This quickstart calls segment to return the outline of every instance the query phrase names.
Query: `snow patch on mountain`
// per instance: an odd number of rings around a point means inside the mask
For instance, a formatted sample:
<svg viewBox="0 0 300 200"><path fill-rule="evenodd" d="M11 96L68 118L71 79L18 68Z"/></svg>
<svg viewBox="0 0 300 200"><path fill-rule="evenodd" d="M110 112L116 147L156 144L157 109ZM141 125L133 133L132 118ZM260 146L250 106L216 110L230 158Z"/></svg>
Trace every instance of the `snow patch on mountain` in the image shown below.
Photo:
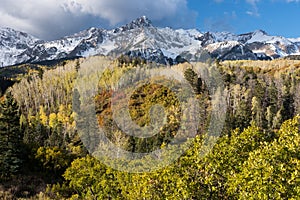
<svg viewBox="0 0 300 200"><path fill-rule="evenodd" d="M232 48L238 45L239 45L241 44L237 41L226 41L222 42L219 42L211 44L208 45L205 49L209 51L210 52L212 52L219 49L224 50L224 51Z"/></svg>

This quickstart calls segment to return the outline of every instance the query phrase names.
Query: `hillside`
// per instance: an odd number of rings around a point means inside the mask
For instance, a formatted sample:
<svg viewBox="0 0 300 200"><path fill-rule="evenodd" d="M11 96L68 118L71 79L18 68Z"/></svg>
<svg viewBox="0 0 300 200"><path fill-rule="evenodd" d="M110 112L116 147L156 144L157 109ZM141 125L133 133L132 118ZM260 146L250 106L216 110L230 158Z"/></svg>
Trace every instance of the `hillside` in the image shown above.
<svg viewBox="0 0 300 200"><path fill-rule="evenodd" d="M0 101L0 198L7 199L167 199L240 199L248 198L285 199L298 199L300 195L298 172L300 168L299 148L300 80L300 61L280 59L269 61L253 61L245 60L201 63L183 63L170 66L122 57L116 59L100 56L71 60L52 66L45 66L28 64L0 69L3 79L17 81L6 92Z"/></svg>

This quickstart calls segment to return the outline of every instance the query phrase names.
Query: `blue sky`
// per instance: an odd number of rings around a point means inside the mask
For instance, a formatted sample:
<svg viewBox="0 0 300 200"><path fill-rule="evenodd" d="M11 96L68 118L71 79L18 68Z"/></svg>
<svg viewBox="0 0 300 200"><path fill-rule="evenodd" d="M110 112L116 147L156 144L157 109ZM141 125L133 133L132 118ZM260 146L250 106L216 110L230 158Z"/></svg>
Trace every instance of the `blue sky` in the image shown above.
<svg viewBox="0 0 300 200"><path fill-rule="evenodd" d="M300 1L276 0L247 0L232 0L206 1L188 0L188 6L189 8L197 11L196 27L197 27L201 30L226 31L237 33L244 33L259 29L261 29L272 35L281 35L287 37L300 37Z"/></svg>
<svg viewBox="0 0 300 200"><path fill-rule="evenodd" d="M206 31L229 31L235 33L245 33L260 29L264 30L271 35L279 35L287 37L300 37L300 0L38 0L1 0L0 13L0 27L9 27L29 33L41 39L52 40L92 27L106 28L110 29L129 22L141 16L145 15L152 20L154 25L162 27L167 26L175 28L196 28L203 32Z"/></svg>

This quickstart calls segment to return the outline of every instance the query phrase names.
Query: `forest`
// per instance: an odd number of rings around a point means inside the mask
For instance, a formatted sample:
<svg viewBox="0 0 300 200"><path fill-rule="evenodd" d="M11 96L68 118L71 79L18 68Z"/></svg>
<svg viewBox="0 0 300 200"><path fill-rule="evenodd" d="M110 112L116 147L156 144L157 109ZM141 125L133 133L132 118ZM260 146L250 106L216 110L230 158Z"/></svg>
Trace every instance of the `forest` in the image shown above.
<svg viewBox="0 0 300 200"><path fill-rule="evenodd" d="M280 59L269 61L225 61L209 60L204 63L183 63L172 66L166 66L137 59L131 59L123 56L117 59L99 56L65 61L52 66L29 64L0 69L1 98L0 103L0 199L154 199L300 199L300 60ZM139 130L146 134L144 138L128 134ZM125 108L128 110L127 117L118 116ZM170 78L173 73L178 78Z"/></svg>

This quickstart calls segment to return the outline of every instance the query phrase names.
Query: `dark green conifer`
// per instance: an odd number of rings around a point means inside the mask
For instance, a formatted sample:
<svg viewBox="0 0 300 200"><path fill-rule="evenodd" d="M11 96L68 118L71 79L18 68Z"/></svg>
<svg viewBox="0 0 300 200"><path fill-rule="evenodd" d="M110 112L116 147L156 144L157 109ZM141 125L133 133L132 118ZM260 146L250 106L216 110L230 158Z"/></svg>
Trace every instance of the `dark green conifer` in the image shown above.
<svg viewBox="0 0 300 200"><path fill-rule="evenodd" d="M22 163L21 155L22 139L23 139L20 128L20 124L19 120L20 118L19 114L18 107L12 95L8 93L0 104L0 178L8 178L15 174L20 170Z"/></svg>
<svg viewBox="0 0 300 200"><path fill-rule="evenodd" d="M187 80L193 89L195 93L196 94L200 94L202 91L202 80L198 75L193 69L189 68L190 69L185 70L184 75L185 79Z"/></svg>

